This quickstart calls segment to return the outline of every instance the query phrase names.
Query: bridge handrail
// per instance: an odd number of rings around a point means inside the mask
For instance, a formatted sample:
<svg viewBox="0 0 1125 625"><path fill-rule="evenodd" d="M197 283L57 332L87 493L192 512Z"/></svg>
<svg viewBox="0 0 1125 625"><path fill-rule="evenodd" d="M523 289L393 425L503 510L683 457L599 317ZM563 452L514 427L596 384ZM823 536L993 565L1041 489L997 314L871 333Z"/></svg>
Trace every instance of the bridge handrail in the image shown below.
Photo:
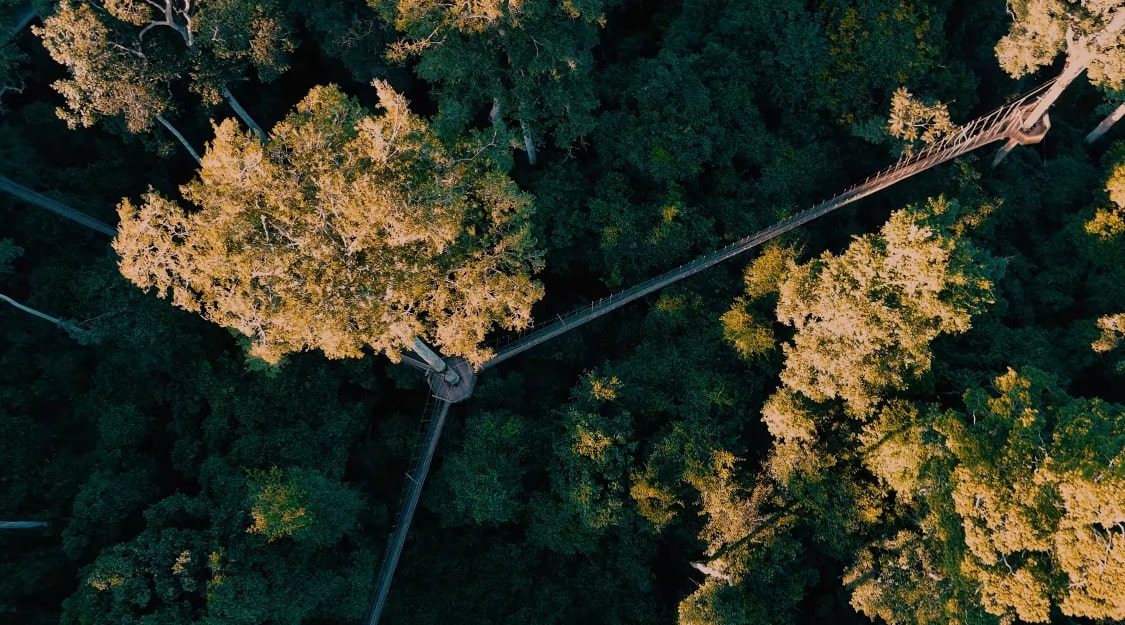
<svg viewBox="0 0 1125 625"><path fill-rule="evenodd" d="M1052 85L1053 79L1015 101L973 121L916 154L902 158L880 172L830 198L758 232L641 283L570 312L542 329L514 338L481 368L489 367L685 277L695 274L828 213L920 172L990 143L1014 135L1027 121L1021 107ZM450 404L432 397L425 411L427 415L425 437L411 463L398 516L380 569L376 600L366 621L366 625L377 625L394 573ZM1013 118L1019 122L1013 128Z"/></svg>
<svg viewBox="0 0 1125 625"><path fill-rule="evenodd" d="M1039 95L1053 83L1053 78L1014 101L999 107L964 126L954 140L950 135L912 155L902 157L895 163L831 198L758 232L636 285L556 317L549 325L529 333L510 335L489 345L496 350L494 357L482 365L482 369L490 367L612 311L626 304L768 241L812 220L894 184L903 179L1006 137L1012 132L1011 123L1013 117L1030 99Z"/></svg>
<svg viewBox="0 0 1125 625"><path fill-rule="evenodd" d="M425 436L420 448L415 450L416 455L406 475L404 490L399 503L399 511L378 573L376 597L366 620L365 625L377 625L384 607L412 518L419 502L423 485L428 473L447 414L451 405L449 402L430 396L424 411L428 425Z"/></svg>

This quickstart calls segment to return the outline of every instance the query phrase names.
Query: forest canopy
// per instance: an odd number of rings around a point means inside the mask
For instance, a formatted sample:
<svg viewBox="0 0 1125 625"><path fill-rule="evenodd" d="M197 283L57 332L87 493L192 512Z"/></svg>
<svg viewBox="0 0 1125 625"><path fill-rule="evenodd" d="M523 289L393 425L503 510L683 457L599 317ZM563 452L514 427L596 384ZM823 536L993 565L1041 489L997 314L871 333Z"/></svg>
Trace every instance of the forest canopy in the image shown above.
<svg viewBox="0 0 1125 625"><path fill-rule="evenodd" d="M425 483L382 616L383 623L600 624L1080 625L1125 622L1125 126L1125 3L1120 0L538 0L443 3L430 0L0 0L0 460L0 620L19 624L342 624L366 620L405 484ZM931 156L981 130L975 119L1037 90L988 146L933 167L602 316L597 302L794 217L890 165ZM399 363L416 339L476 367L469 400L450 406L428 479L414 470L436 401L424 375ZM566 332L500 363L489 358L554 321Z"/></svg>

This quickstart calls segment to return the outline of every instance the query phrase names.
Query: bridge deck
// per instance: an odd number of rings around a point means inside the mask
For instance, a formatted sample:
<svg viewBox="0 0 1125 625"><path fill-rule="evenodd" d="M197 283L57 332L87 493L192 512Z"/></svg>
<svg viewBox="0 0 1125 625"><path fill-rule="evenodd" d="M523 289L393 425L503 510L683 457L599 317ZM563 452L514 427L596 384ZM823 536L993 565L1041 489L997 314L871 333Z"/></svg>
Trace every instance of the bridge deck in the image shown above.
<svg viewBox="0 0 1125 625"><path fill-rule="evenodd" d="M1020 132L1026 110L1052 82L1048 81L1032 92L971 122L955 133L911 156L905 157L879 173L833 197L770 227L635 286L571 312L539 330L509 339L507 344L497 349L494 357L482 365L481 369L493 366L660 289L718 264L820 217L921 172L994 142L1011 137Z"/></svg>
<svg viewBox="0 0 1125 625"><path fill-rule="evenodd" d="M389 590L418 501L433 458L442 429L451 404L442 400L435 400L427 405L426 416L429 421L429 425L419 453L406 475L405 490L396 522L388 543L387 549L378 574L376 598L366 621L366 625L377 625L386 602Z"/></svg>

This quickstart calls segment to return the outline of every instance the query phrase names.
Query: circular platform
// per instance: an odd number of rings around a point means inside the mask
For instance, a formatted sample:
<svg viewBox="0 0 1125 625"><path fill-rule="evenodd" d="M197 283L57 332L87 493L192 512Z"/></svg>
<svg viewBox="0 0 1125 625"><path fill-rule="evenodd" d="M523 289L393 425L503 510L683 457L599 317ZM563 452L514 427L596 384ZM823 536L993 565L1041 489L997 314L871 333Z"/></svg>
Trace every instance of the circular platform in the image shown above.
<svg viewBox="0 0 1125 625"><path fill-rule="evenodd" d="M1051 126L1049 115L1045 114L1032 127L1027 129L1017 128L1012 131L1012 138L1022 145L1031 145L1041 142L1049 130ZM1029 109L1026 113L1031 113Z"/></svg>
<svg viewBox="0 0 1125 625"><path fill-rule="evenodd" d="M450 368L456 372L460 379L456 384L449 384L441 374L431 372L427 374L427 380L433 394L437 398L450 403L455 403L466 400L471 396L475 382L475 374L471 365L463 359L458 357L448 357L443 359Z"/></svg>

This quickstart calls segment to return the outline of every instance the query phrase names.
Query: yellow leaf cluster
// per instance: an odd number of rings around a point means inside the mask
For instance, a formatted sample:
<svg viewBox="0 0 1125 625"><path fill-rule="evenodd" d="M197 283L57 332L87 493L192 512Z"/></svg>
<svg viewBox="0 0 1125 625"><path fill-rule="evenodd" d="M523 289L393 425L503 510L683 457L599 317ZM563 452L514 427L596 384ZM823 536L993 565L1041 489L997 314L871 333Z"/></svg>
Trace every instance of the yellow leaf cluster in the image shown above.
<svg viewBox="0 0 1125 625"><path fill-rule="evenodd" d="M971 315L992 299L991 286L982 268L969 261L957 237L937 230L929 222L951 209L945 200L933 200L924 208L894 212L879 234L857 238L842 256L825 255L800 267L792 262L780 290L777 319L797 329L792 342L783 346L787 360L781 377L786 386L817 402L841 398L856 415L866 415L884 389L901 387L908 376L926 372L930 365L929 343L940 334L965 332L969 328Z"/></svg>
<svg viewBox="0 0 1125 625"><path fill-rule="evenodd" d="M302 503L306 494L289 480L276 466L267 471L255 473L250 481L250 499L252 503L250 513L253 523L246 529L247 533L264 535L268 542L273 542L312 525L315 519Z"/></svg>
<svg viewBox="0 0 1125 625"><path fill-rule="evenodd" d="M321 349L329 358L358 357L366 346L395 356L412 336L421 336L445 353L481 363L491 354L478 346L493 326L519 330L530 322L530 307L542 294L542 287L529 276L542 265L528 226L530 199L480 155L483 146L445 146L388 85L376 84L383 113L373 116L334 87L316 87L273 131L267 145L229 120L217 125L197 179L181 188L183 196L197 208L190 211L152 191L137 205L127 199L118 207L122 222L115 243L122 273L137 285L171 297L174 304L250 337L253 354L273 363L294 350Z"/></svg>

